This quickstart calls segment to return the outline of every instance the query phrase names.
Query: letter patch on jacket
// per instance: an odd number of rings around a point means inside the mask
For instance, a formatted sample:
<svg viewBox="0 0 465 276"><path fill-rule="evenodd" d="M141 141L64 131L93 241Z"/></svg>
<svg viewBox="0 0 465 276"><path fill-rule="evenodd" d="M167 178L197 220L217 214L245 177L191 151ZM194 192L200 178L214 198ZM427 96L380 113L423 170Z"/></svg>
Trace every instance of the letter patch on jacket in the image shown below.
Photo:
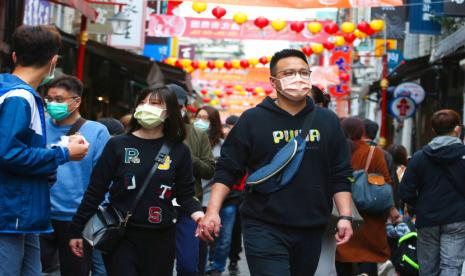
<svg viewBox="0 0 465 276"><path fill-rule="evenodd" d="M165 163L159 165L158 168L160 170L164 170L166 171L170 169L170 167L171 161L170 156L166 156L165 161Z"/></svg>
<svg viewBox="0 0 465 276"><path fill-rule="evenodd" d="M148 221L151 223L161 223L162 219L162 210L160 207L154 206L149 208L149 212Z"/></svg>
<svg viewBox="0 0 465 276"><path fill-rule="evenodd" d="M124 161L126 164L134 163L135 164L139 164L140 162L139 156L139 152L137 149L133 148L125 148L125 152Z"/></svg>

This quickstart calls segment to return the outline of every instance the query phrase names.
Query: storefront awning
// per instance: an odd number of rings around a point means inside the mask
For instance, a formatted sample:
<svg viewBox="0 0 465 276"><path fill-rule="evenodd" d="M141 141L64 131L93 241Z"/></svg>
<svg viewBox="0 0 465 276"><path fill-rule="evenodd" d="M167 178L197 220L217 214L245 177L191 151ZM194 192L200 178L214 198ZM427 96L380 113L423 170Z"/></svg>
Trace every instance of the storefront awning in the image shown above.
<svg viewBox="0 0 465 276"><path fill-rule="evenodd" d="M95 21L98 15L98 12L87 3L86 1L82 0L47 0L50 2L57 4L64 5L69 7L74 8L84 15L85 16L91 21Z"/></svg>
<svg viewBox="0 0 465 276"><path fill-rule="evenodd" d="M438 43L434 49L433 49L430 60L431 63L434 62L451 54L458 50L460 48L465 46L465 25L458 30Z"/></svg>

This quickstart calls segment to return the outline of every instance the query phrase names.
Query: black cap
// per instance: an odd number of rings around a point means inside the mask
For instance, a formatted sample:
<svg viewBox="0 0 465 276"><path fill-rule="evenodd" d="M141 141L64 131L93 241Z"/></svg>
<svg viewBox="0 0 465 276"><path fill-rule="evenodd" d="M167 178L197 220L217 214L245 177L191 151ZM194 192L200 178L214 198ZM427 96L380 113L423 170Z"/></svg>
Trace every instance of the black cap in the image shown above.
<svg viewBox="0 0 465 276"><path fill-rule="evenodd" d="M169 89L175 93L178 101L178 105L183 106L186 104L187 104L187 91L185 90L180 86L176 84L170 84L166 85L168 88Z"/></svg>
<svg viewBox="0 0 465 276"><path fill-rule="evenodd" d="M98 122L106 126L111 136L112 135L119 135L124 133L125 132L124 125L118 120L114 118L106 117L98 120Z"/></svg>

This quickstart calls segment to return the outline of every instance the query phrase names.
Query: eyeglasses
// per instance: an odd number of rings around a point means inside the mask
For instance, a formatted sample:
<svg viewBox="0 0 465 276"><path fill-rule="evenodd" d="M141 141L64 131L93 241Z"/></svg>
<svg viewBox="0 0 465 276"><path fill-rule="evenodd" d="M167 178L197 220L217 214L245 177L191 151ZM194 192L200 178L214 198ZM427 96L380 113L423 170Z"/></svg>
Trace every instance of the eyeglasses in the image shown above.
<svg viewBox="0 0 465 276"><path fill-rule="evenodd" d="M47 97L44 97L45 102L48 103L54 102L59 103L64 103L66 100L71 99L75 99L80 98L76 96L72 97L58 97L52 98L54 97L45 96Z"/></svg>
<svg viewBox="0 0 465 276"><path fill-rule="evenodd" d="M299 74L301 78L306 79L310 79L311 73L311 71L306 69L303 69L298 71L294 70L285 70L277 72L276 75L281 74L283 78L289 78L293 79L294 78Z"/></svg>

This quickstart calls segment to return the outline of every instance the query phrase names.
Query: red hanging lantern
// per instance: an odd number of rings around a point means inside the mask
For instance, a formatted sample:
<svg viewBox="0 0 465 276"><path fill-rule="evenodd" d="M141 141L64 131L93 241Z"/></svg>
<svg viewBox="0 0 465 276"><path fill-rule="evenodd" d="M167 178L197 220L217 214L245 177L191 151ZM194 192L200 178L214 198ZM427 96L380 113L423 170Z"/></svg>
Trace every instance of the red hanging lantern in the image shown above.
<svg viewBox="0 0 465 276"><path fill-rule="evenodd" d="M191 62L191 67L195 69L198 69L199 68L199 64L198 61L195 60Z"/></svg>
<svg viewBox="0 0 465 276"><path fill-rule="evenodd" d="M363 32L365 33L369 36L371 36L375 34L375 31L371 28L372 27L368 25L367 29Z"/></svg>
<svg viewBox="0 0 465 276"><path fill-rule="evenodd" d="M265 91L266 96L267 95L271 95L273 93L273 89L269 88L266 88Z"/></svg>
<svg viewBox="0 0 465 276"><path fill-rule="evenodd" d="M290 29L295 32L298 33L302 32L305 27L304 23L302 22L294 22L290 24Z"/></svg>
<svg viewBox="0 0 465 276"><path fill-rule="evenodd" d="M244 69L248 68L249 66L250 65L248 60L246 59L244 59L240 61L240 66Z"/></svg>
<svg viewBox="0 0 465 276"><path fill-rule="evenodd" d="M253 92L254 90L254 88L252 87L248 87L244 89L248 92Z"/></svg>
<svg viewBox="0 0 465 276"><path fill-rule="evenodd" d="M230 61L225 61L223 66L228 70L232 69L232 62Z"/></svg>
<svg viewBox="0 0 465 276"><path fill-rule="evenodd" d="M269 25L270 22L269 21L267 18L261 16L261 17L256 18L254 21L255 26L256 26L261 29L262 29Z"/></svg>
<svg viewBox="0 0 465 276"><path fill-rule="evenodd" d="M367 28L371 28L368 22L367 22L363 20L357 25L357 29L365 33L367 33L365 32L369 29Z"/></svg>
<svg viewBox="0 0 465 276"><path fill-rule="evenodd" d="M215 68L215 64L214 61L210 60L207 62L207 67L212 70Z"/></svg>
<svg viewBox="0 0 465 276"><path fill-rule="evenodd" d="M339 73L339 77L341 81L346 82L350 80L350 75L347 73L343 71L340 71Z"/></svg>
<svg viewBox="0 0 465 276"><path fill-rule="evenodd" d="M331 50L333 49L335 45L333 44L335 43L330 42L326 41L328 42L324 42L323 45L324 48L330 51Z"/></svg>
<svg viewBox="0 0 465 276"><path fill-rule="evenodd" d="M226 92L226 95L230 96L233 95L234 92L231 90L226 90L225 94Z"/></svg>
<svg viewBox="0 0 465 276"><path fill-rule="evenodd" d="M343 35L344 39L347 43L351 43L358 37L354 36L356 35L352 33L348 33Z"/></svg>
<svg viewBox="0 0 465 276"><path fill-rule="evenodd" d="M331 22L327 24L324 27L324 31L329 34L332 35L338 32L339 30L339 29L338 25L334 22Z"/></svg>
<svg viewBox="0 0 465 276"><path fill-rule="evenodd" d="M268 58L265 56L264 56L260 58L259 61L262 65L266 65L268 62Z"/></svg>
<svg viewBox="0 0 465 276"><path fill-rule="evenodd" d="M175 65L175 66L179 68L183 68L183 66L180 60L176 60Z"/></svg>
<svg viewBox="0 0 465 276"><path fill-rule="evenodd" d="M226 13L226 10L223 8L219 6L215 7L212 11L212 13L217 19L221 19Z"/></svg>
<svg viewBox="0 0 465 276"><path fill-rule="evenodd" d="M306 46L302 48L302 52L308 57L312 55L313 54L313 50L312 50L311 46Z"/></svg>
<svg viewBox="0 0 465 276"><path fill-rule="evenodd" d="M212 100L210 98L206 97L205 98L204 97L202 101L204 102L202 103L208 103Z"/></svg>
<svg viewBox="0 0 465 276"><path fill-rule="evenodd" d="M204 88L204 89L201 90L201 94L203 95L207 95L208 94L208 90Z"/></svg>

